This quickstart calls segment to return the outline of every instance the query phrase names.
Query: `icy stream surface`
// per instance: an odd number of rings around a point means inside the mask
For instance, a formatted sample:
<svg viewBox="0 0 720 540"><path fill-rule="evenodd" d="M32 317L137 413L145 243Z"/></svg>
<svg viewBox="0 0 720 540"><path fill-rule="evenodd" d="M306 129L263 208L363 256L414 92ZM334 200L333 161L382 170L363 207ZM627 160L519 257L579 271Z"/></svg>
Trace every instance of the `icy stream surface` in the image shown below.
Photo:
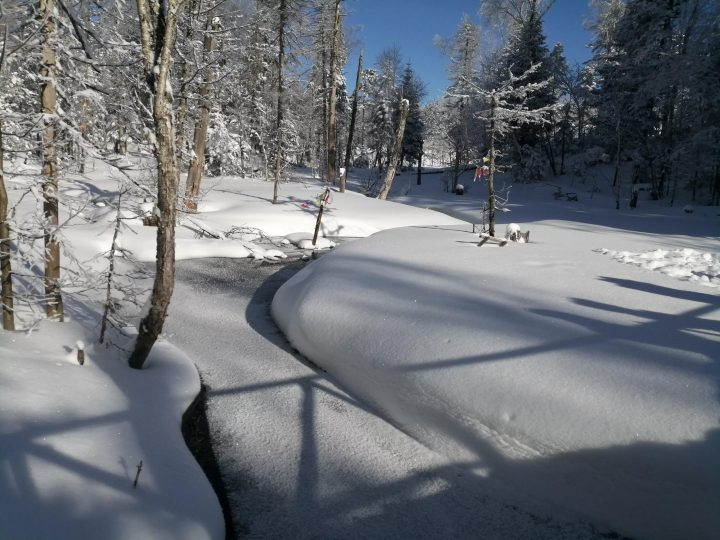
<svg viewBox="0 0 720 540"><path fill-rule="evenodd" d="M561 518L558 509L519 507L512 493L499 493L480 476L468 473L389 424L327 377L296 357L270 317L269 306L276 289L297 271L300 265L261 265L251 260L205 259L178 262L177 284L166 327L168 337L194 359L208 388L208 417L216 453L227 490L238 535L248 538L445 538L569 538L600 538L600 530L569 517Z"/></svg>

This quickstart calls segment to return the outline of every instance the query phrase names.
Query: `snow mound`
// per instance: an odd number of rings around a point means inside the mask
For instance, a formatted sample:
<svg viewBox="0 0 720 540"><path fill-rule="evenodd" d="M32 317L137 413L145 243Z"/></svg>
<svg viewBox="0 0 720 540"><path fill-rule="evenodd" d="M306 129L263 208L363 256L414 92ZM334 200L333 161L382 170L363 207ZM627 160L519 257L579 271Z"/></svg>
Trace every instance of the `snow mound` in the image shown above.
<svg viewBox="0 0 720 540"><path fill-rule="evenodd" d="M658 271L673 278L682 279L713 287L720 287L720 257L716 254L687 248L672 250L659 249L643 252L616 251L603 248L597 251L623 263L639 266L648 270Z"/></svg>
<svg viewBox="0 0 720 540"><path fill-rule="evenodd" d="M207 540L223 538L224 523L220 506L205 476L185 444L180 431L181 417L201 388L193 361L168 343L160 340L153 349L149 367L141 371L129 369L125 359L112 348L101 347L78 323L67 319L63 324L42 322L31 339L18 333L0 333L0 368L2 421L0 425L0 455L4 464L0 469L0 539L51 538L60 540L99 538L118 540L141 538L164 540ZM84 364L79 365L73 345L86 352Z"/></svg>
<svg viewBox="0 0 720 540"><path fill-rule="evenodd" d="M302 232L287 234L284 238L299 248L304 250L317 249L327 249L335 247L336 243L333 241L326 238L320 237L317 238L315 245L314 246L312 241L313 237L313 234Z"/></svg>
<svg viewBox="0 0 720 540"><path fill-rule="evenodd" d="M636 281L631 268L593 263L594 255L583 246L584 232L546 227L544 236L556 238L552 243L531 243L520 249L478 250L470 232L422 228L395 229L347 244L303 269L280 288L272 304L273 317L295 348L377 409L395 425L445 456L511 492L569 509L632 537L683 538L691 522L693 538L714 538L720 527L720 406L718 399L720 329L716 295L667 288L651 274L649 283Z"/></svg>

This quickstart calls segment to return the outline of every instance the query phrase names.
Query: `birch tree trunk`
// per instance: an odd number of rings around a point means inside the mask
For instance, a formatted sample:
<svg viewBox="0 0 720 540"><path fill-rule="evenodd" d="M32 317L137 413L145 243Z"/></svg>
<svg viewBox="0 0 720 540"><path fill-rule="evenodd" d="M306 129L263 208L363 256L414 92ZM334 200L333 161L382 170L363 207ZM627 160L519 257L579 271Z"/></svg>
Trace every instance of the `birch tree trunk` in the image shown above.
<svg viewBox="0 0 720 540"><path fill-rule="evenodd" d="M340 178L339 187L340 193L345 192L347 176L351 162L352 152L352 145L356 120L358 101L358 97L359 87L361 83L363 56L361 52L358 59L358 65L355 88L353 94L353 99L349 129L344 164L345 173Z"/></svg>
<svg viewBox="0 0 720 540"><path fill-rule="evenodd" d="M283 86L283 68L285 60L285 45L284 41L287 22L288 17L286 0L280 0L279 11L278 40L278 70L277 93L276 130L276 149L274 179L273 204L277 203L279 185L282 169L282 130L284 101Z"/></svg>
<svg viewBox="0 0 720 540"><path fill-rule="evenodd" d="M0 285L0 304L2 304L3 328L10 331L15 330L14 306L14 299L12 283L12 268L10 254L10 233L7 215L9 201L4 180L4 143L2 133L2 116L0 113ZM3 40L3 45L0 51L0 74L2 73L8 38L9 32L6 24Z"/></svg>
<svg viewBox="0 0 720 540"><path fill-rule="evenodd" d="M338 36L340 20L340 0L335 0L334 18L332 35L330 61L329 83L330 89L328 108L328 140L327 161L328 181L335 183L337 175L337 115L336 111L337 81L337 60Z"/></svg>
<svg viewBox="0 0 720 540"><path fill-rule="evenodd" d="M55 0L40 0L39 9L44 21L41 30L42 47L40 73L42 82L40 98L45 127L42 139L43 161L42 171L43 181L43 196L45 263L44 283L46 302L46 311L48 318L63 321L64 311L59 282L60 276L60 246L56 236L59 222L57 149L56 144L56 116L57 112L56 71L57 22L55 16Z"/></svg>
<svg viewBox="0 0 720 540"><path fill-rule="evenodd" d="M199 89L200 99L198 117L195 127L194 133L193 154L187 178L184 205L185 211L197 212L197 200L199 195L205 159L205 152L210 111L210 96L212 76L212 70L206 66L203 80ZM204 61L208 62L212 53L216 46L216 41L213 33L219 29L219 25L210 13L206 26L206 33L204 39Z"/></svg>
<svg viewBox="0 0 720 540"><path fill-rule="evenodd" d="M388 166L383 186L377 198L382 200L386 200L390 190L400 158L402 147L402 141L409 109L409 101L406 99L402 99L400 105L400 114L398 126L392 150L388 162Z"/></svg>
<svg viewBox="0 0 720 540"><path fill-rule="evenodd" d="M158 197L157 206L160 213L157 230L156 273L150 300L150 310L140 323L135 347L129 359L130 368L141 369L162 330L174 287L175 263L175 230L178 171L171 94L169 90L169 81L171 58L178 16L183 0L167 0L163 10L156 3L145 0L136 0L140 25L144 71L151 95L155 143L154 151L157 163L158 185Z"/></svg>
<svg viewBox="0 0 720 540"><path fill-rule="evenodd" d="M2 119L0 116L0 263L1 291L0 302L2 303L3 323L4 330L15 330L14 309L14 300L12 284L12 273L10 253L10 234L9 225L7 221L8 197L4 180L4 150L2 134ZM2 67L0 64L0 71Z"/></svg>

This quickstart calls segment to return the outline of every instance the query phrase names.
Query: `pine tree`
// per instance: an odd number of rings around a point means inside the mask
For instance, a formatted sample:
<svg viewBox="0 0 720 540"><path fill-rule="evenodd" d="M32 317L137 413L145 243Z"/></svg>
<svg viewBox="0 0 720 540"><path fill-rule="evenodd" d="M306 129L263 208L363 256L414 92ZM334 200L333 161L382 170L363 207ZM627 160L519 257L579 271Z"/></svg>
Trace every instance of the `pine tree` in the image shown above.
<svg viewBox="0 0 720 540"><path fill-rule="evenodd" d="M531 67L535 66L526 83L531 84L551 79L551 69L550 60L542 25L542 17L538 0L528 0L525 10L518 20L513 21L509 38L504 50L503 62L505 67L514 77L518 77L522 74L527 74ZM516 160L521 159L520 152L523 146L536 147L543 143L543 133L540 125L532 125L512 132ZM551 85L542 85L525 99L529 108L534 109L540 109L556 102Z"/></svg>
<svg viewBox="0 0 720 540"><path fill-rule="evenodd" d="M421 102L425 95L425 86L416 76L410 64L408 64L403 74L401 86L401 94L403 99L407 99L409 103L409 109L402 143L401 158L401 164L404 158L409 158L413 160L419 160L422 153L424 134L424 124L421 115Z"/></svg>
<svg viewBox="0 0 720 540"><path fill-rule="evenodd" d="M487 126L489 172L488 183L488 219L490 237L495 235L496 196L494 182L494 175L497 169L497 162L502 153L497 144L498 141L518 130L524 130L530 127L547 125L549 116L554 108L554 104L537 107L534 97L550 85L551 80L537 81L537 72L541 67L536 64L517 77L510 70L505 80L498 82L489 90L474 84L470 90L482 100L484 107L478 114Z"/></svg>
<svg viewBox="0 0 720 540"><path fill-rule="evenodd" d="M482 143L481 131L477 129L476 116L479 107L473 89L479 86L478 73L480 48L479 27L465 14L454 37L449 41L439 44L450 54L449 78L451 83L446 93L446 133L453 149L454 158L452 191L454 191L460 174L470 160L480 154L479 148Z"/></svg>
<svg viewBox="0 0 720 540"><path fill-rule="evenodd" d="M596 131L601 140L615 140L616 153L633 156L633 181L652 183L655 197L671 196L671 204L678 188L690 187L695 197L699 188L710 194L716 174L699 156L708 152L717 155L717 145L705 120L717 113L717 102L706 91L719 80L710 66L717 62L718 52L712 45L717 32L718 5L697 0L631 0L626 4L617 0L595 1L597 13L593 29L596 34L593 63L599 80L597 106L599 122ZM704 109L699 115L698 104ZM618 186L618 206L621 199Z"/></svg>

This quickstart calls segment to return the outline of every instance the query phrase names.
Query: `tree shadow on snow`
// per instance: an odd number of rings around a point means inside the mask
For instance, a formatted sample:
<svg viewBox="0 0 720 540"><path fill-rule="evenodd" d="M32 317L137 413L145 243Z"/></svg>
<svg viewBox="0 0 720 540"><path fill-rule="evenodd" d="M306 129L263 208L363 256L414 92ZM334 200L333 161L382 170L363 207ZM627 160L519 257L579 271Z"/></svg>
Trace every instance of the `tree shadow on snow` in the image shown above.
<svg viewBox="0 0 720 540"><path fill-rule="evenodd" d="M331 376L316 369L308 374L213 390L210 399L231 395L260 394L280 388L292 389L297 397L297 408L286 403L266 412L271 425L276 414L297 414L300 432L277 434L279 439L301 437L294 485L284 492L242 464L243 455L225 456L223 479L235 506L235 519L250 537L295 538L577 538L619 538L612 530L618 522L642 537L662 533L668 538L710 538L720 527L720 518L715 510L720 504L720 430L709 431L703 439L674 444L643 442L509 459L460 416L451 416L421 402L401 403L422 418L432 437L426 441L414 426L400 425L390 411L379 410L368 396L356 396ZM577 351L579 360L586 345L603 346L608 341L633 350L640 360L712 379L718 388L714 365L706 363L673 364L670 356L649 354L665 347L709 354L717 326L703 316L715 310L717 296L604 277L604 282L643 293L670 295L700 304L682 318L692 321L693 333L668 315L574 298L566 300L591 310L630 314L643 321L637 329L556 310L527 310L528 326L497 299L467 294L471 284L461 284L457 290L444 292L442 311L455 313L443 324L473 326L466 321L471 314L510 320L540 343L517 346L491 353L405 363L393 376L407 376L469 368L482 363L563 351ZM343 415L352 410L380 417L400 430L393 437L407 448L409 436L430 445L436 433L463 450L464 459L447 459L443 464L414 466L412 454L400 459L392 475L378 476L372 459L360 460L341 454L349 448L338 448L329 453L324 444L327 409ZM295 354L271 318L270 307L275 290L298 269L284 266L255 288L244 314L250 326L272 344ZM341 270L347 279L384 280L390 315L404 316L415 269L399 264L374 268L355 260ZM198 278L210 295L224 293L237 282L237 276L227 272L209 286L205 277ZM414 306L413 317L433 317L434 306ZM557 336L557 321L577 327L579 331ZM223 445L232 448L234 433L218 433ZM368 298L339 298L340 302L369 303ZM679 484L657 482L665 477L685 479ZM233 293L242 296L253 290L250 285Z"/></svg>

